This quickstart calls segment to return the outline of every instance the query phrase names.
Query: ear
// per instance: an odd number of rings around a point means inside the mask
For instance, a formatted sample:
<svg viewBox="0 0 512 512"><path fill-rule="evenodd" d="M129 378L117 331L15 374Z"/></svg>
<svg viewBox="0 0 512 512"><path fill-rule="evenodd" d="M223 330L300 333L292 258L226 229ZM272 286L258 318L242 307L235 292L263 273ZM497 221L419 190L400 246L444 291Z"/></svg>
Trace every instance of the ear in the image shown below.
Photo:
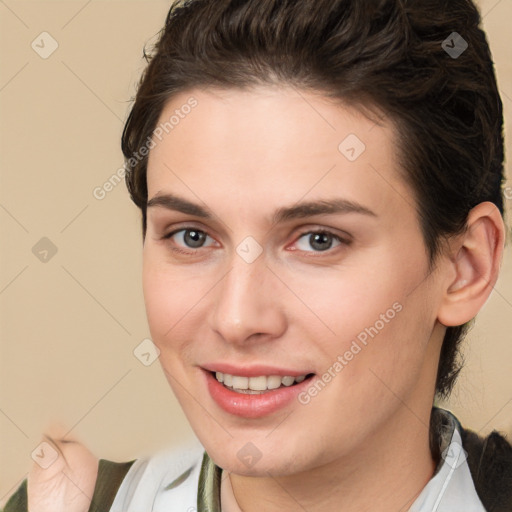
<svg viewBox="0 0 512 512"><path fill-rule="evenodd" d="M505 229L502 217L496 205L490 202L483 202L472 209L468 216L466 231L459 237L455 237L451 244L451 255L450 270L447 275L443 299L438 312L438 319L444 326L456 326L464 324L474 318L486 302L497 280L503 252L505 236Z"/></svg>

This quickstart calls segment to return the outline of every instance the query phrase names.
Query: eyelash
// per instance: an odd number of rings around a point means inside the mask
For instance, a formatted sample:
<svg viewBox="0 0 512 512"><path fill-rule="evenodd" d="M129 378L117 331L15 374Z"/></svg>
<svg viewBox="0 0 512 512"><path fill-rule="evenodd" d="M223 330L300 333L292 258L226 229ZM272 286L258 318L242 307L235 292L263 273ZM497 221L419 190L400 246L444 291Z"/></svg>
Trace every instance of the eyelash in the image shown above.
<svg viewBox="0 0 512 512"><path fill-rule="evenodd" d="M327 229L321 229L317 230L312 230L301 232L294 243L297 243L302 238L307 235L325 234L330 236L341 244L333 248L330 248L324 251L302 251L302 252L322 255L325 254L332 254L335 249L343 245L348 247L351 243L351 240L343 238L339 235ZM163 240L169 240L178 233L182 232L193 231L201 233L211 238L205 231L190 226L188 227L184 227L175 230L167 234L162 237ZM196 253L205 247L201 247L196 249L189 248L188 251L181 247L171 247L172 250L179 253L192 256L198 254ZM316 256L307 256L310 257L318 257Z"/></svg>

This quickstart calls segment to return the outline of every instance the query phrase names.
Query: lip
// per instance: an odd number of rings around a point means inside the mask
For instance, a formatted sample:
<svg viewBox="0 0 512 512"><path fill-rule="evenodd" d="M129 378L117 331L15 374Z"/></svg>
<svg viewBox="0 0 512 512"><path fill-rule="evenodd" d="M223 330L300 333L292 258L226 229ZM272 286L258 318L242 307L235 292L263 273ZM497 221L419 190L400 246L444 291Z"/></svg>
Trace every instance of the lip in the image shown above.
<svg viewBox="0 0 512 512"><path fill-rule="evenodd" d="M260 394L248 394L238 393L227 388L216 379L212 371L203 369L207 387L211 397L221 409L230 414L244 418L253 419L264 417L284 408L295 401L298 403L297 396L309 386L314 375L310 376L300 383L287 387L283 387ZM275 373L275 369L271 369L270 374L268 367L265 367L264 373L256 373L251 375L234 373L233 375L248 376L275 375L282 375L279 373ZM252 367L250 371L254 370L258 367ZM295 371L295 376L306 374L297 374ZM226 370L224 373L231 373Z"/></svg>
<svg viewBox="0 0 512 512"><path fill-rule="evenodd" d="M203 365L202 368L211 372L218 372L225 373L236 376L250 377L267 376L277 375L282 377L287 376L296 377L313 373L311 370L300 371L282 368L266 365L236 366L228 363L213 363L211 364Z"/></svg>

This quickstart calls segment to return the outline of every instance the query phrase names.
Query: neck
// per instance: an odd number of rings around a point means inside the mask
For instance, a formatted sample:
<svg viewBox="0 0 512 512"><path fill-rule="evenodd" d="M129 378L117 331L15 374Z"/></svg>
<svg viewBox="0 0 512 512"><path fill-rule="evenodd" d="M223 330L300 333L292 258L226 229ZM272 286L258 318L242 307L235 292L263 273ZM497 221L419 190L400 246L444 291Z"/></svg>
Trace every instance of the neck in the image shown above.
<svg viewBox="0 0 512 512"><path fill-rule="evenodd" d="M247 477L231 473L229 479L224 479L221 498L224 512L255 512L263 509L268 512L306 510L313 512L336 510L340 512L358 512L373 511L377 502L380 510L407 511L433 475L436 464L429 448L429 427L430 411L420 416L403 404L389 421L355 454L347 455L329 464L296 474L277 477Z"/></svg>

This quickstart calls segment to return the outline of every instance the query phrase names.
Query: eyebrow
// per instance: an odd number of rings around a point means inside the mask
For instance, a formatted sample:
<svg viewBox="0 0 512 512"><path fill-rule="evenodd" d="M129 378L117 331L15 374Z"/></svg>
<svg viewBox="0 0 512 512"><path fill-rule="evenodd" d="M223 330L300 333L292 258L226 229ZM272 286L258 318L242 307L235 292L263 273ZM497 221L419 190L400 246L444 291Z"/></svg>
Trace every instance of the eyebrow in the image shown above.
<svg viewBox="0 0 512 512"><path fill-rule="evenodd" d="M272 223L276 224L290 220L306 218L315 215L356 213L373 217L377 217L377 214L368 208L356 202L341 198L330 199L297 203L291 206L278 208L274 213L272 219ZM199 205L181 197L171 194L155 195L147 204L147 208L159 207L174 211L207 219L211 219L216 216L207 208Z"/></svg>

